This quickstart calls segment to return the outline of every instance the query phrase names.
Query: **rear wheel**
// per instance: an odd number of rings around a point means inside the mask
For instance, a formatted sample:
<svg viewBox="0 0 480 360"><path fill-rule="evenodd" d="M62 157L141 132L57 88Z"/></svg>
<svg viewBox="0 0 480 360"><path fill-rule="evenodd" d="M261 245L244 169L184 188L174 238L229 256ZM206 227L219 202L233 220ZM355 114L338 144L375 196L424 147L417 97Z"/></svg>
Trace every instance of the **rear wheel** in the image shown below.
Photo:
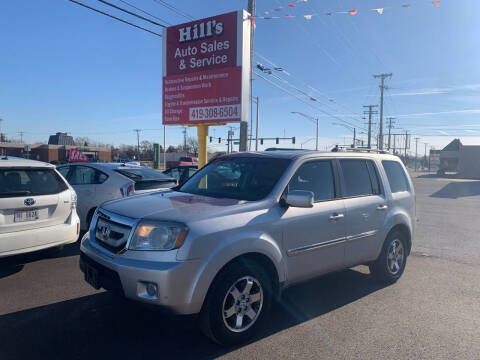
<svg viewBox="0 0 480 360"><path fill-rule="evenodd" d="M271 283L267 273L262 267L251 261L244 261L234 263L226 267L217 277L214 281L205 302L201 316L201 323L202 331L213 340L224 345L232 345L244 342L253 336L263 324L269 312L272 298Z"/></svg>
<svg viewBox="0 0 480 360"><path fill-rule="evenodd" d="M400 231L395 230L390 232L383 246L382 251L377 260L369 266L371 274L381 281L387 283L395 283L402 275L406 266L407 256L406 236Z"/></svg>

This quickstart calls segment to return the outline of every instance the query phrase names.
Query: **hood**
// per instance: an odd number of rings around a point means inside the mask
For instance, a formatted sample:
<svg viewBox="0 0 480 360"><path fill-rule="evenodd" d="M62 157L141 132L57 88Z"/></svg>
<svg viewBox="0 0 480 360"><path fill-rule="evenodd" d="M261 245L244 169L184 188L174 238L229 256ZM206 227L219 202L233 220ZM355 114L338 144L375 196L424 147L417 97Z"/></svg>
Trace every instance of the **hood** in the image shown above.
<svg viewBox="0 0 480 360"><path fill-rule="evenodd" d="M141 218L146 218L154 220L175 221L185 223L202 220L208 218L219 217L249 210L252 208L258 208L260 204L241 200L209 197L172 191L163 191L133 196L129 198L111 201L104 204L100 207L106 210L120 215L136 219Z"/></svg>

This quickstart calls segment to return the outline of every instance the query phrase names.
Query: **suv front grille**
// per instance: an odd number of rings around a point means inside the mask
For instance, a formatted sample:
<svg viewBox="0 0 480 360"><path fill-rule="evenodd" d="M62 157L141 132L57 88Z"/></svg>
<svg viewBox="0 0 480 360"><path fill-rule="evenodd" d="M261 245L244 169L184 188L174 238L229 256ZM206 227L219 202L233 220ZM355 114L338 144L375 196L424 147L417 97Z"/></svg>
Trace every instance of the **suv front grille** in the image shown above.
<svg viewBox="0 0 480 360"><path fill-rule="evenodd" d="M106 249L111 252L117 253L123 250L126 246L129 237L132 230L132 227L112 220L109 216L102 214L100 211L97 213L98 217L97 222L95 228L95 239L98 244Z"/></svg>

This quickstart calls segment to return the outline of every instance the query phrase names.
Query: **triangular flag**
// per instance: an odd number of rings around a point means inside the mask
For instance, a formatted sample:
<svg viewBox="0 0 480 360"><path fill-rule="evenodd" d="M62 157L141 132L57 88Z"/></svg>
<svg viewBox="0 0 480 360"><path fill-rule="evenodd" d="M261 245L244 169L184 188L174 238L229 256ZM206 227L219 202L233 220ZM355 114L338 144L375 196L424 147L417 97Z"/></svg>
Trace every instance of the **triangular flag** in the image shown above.
<svg viewBox="0 0 480 360"><path fill-rule="evenodd" d="M405 8L409 8L412 6L409 4L402 4L401 6Z"/></svg>
<svg viewBox="0 0 480 360"><path fill-rule="evenodd" d="M307 20L311 20L313 15L304 15L304 18Z"/></svg>
<svg viewBox="0 0 480 360"><path fill-rule="evenodd" d="M292 18L294 17L290 14L286 14L285 13L284 18Z"/></svg>
<svg viewBox="0 0 480 360"><path fill-rule="evenodd" d="M269 13L270 12L266 11L265 10L264 15L268 15Z"/></svg>
<svg viewBox="0 0 480 360"><path fill-rule="evenodd" d="M385 8L375 8L377 9L372 9L372 10L377 12L377 13L381 15L382 13L383 15L384 9Z"/></svg>
<svg viewBox="0 0 480 360"><path fill-rule="evenodd" d="M283 8L281 7L277 7L279 8L275 8L274 11L282 11Z"/></svg>
<svg viewBox="0 0 480 360"><path fill-rule="evenodd" d="M324 14L327 16L331 16L334 14L331 12L329 12Z"/></svg>
<svg viewBox="0 0 480 360"><path fill-rule="evenodd" d="M355 15L359 12L355 9L351 10L349 12L350 15Z"/></svg>
<svg viewBox="0 0 480 360"><path fill-rule="evenodd" d="M295 7L296 5L292 3L290 3L286 6L291 7Z"/></svg>
<svg viewBox="0 0 480 360"><path fill-rule="evenodd" d="M434 6L438 7L440 5L440 1L434 1L432 2Z"/></svg>

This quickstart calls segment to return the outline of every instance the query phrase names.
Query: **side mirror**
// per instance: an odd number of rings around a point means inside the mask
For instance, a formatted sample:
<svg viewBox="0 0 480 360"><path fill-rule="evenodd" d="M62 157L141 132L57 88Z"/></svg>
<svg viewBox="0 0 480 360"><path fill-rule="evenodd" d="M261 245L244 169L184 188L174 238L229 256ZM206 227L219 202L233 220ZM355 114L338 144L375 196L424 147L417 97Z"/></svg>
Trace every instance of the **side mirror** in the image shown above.
<svg viewBox="0 0 480 360"><path fill-rule="evenodd" d="M314 196L313 192L309 191L299 190L293 190L288 193L285 200L286 204L293 207L309 208L313 207L314 200Z"/></svg>

